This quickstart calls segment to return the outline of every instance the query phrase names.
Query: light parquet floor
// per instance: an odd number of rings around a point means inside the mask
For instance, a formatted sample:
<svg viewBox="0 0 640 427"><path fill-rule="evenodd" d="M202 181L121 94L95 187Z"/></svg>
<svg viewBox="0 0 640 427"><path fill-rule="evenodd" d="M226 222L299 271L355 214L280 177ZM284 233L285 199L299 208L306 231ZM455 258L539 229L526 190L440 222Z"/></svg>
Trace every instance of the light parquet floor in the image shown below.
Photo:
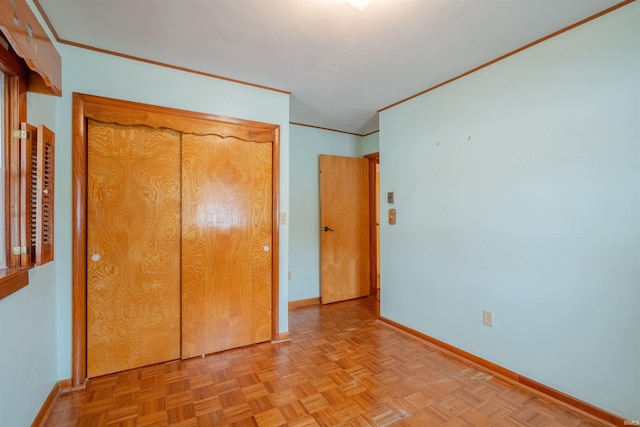
<svg viewBox="0 0 640 427"><path fill-rule="evenodd" d="M290 311L291 342L276 344L266 343L184 361L174 361L88 380L87 389L63 393L56 399L46 423L47 427L96 426L269 426L414 426L602 426L606 425L516 385L499 379L377 320L377 300L372 297L323 306L300 307Z"/></svg>

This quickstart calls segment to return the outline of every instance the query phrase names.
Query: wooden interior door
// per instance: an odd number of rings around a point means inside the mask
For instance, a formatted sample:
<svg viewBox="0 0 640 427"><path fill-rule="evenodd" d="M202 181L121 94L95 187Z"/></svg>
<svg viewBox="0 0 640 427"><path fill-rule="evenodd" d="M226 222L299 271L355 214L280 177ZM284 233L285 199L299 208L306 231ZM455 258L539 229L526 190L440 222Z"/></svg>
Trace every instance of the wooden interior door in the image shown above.
<svg viewBox="0 0 640 427"><path fill-rule="evenodd" d="M369 190L369 165L367 159L320 155L320 204L321 300L324 304L366 296L370 294L370 235Z"/></svg>
<svg viewBox="0 0 640 427"><path fill-rule="evenodd" d="M182 147L183 229L182 244L182 357L187 358L270 340L271 336L272 284L272 215L272 144L247 141L231 137L184 134Z"/></svg>
<svg viewBox="0 0 640 427"><path fill-rule="evenodd" d="M180 133L165 129L154 129L143 126L123 126L90 121L88 122L87 205L87 375L93 377L174 359L180 358L180 190Z"/></svg>

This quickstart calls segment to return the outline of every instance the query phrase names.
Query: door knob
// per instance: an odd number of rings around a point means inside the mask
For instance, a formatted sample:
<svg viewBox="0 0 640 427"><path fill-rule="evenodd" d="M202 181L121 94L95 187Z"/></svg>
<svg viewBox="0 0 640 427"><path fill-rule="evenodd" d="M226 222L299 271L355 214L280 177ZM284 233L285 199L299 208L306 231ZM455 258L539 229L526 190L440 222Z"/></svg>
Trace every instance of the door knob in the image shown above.
<svg viewBox="0 0 640 427"><path fill-rule="evenodd" d="M331 227L325 226L322 230L325 232L334 231L336 230L329 228Z"/></svg>

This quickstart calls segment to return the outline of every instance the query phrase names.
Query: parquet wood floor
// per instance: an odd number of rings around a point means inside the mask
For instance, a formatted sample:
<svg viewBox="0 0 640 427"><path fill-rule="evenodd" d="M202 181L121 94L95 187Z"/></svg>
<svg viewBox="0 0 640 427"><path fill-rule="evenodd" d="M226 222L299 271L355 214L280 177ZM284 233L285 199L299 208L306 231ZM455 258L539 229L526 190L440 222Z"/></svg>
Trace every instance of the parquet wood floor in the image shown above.
<svg viewBox="0 0 640 427"><path fill-rule="evenodd" d="M87 389L60 394L52 407L46 425L50 427L145 426L269 426L407 426L419 427L432 426L601 426L606 425L512 383L499 379L424 342L377 320L377 300L372 297L323 306L299 307L290 312L291 342L276 344L266 343L183 361L174 361L88 380Z"/></svg>

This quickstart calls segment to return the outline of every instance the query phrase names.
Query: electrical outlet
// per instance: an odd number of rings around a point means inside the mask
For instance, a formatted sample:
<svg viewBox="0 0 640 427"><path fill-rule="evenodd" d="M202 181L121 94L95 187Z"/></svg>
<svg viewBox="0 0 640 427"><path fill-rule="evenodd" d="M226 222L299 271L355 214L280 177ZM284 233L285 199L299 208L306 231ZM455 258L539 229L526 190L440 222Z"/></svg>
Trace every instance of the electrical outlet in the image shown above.
<svg viewBox="0 0 640 427"><path fill-rule="evenodd" d="M483 324L488 326L491 327L493 326L493 312L489 310L484 309L483 312Z"/></svg>

